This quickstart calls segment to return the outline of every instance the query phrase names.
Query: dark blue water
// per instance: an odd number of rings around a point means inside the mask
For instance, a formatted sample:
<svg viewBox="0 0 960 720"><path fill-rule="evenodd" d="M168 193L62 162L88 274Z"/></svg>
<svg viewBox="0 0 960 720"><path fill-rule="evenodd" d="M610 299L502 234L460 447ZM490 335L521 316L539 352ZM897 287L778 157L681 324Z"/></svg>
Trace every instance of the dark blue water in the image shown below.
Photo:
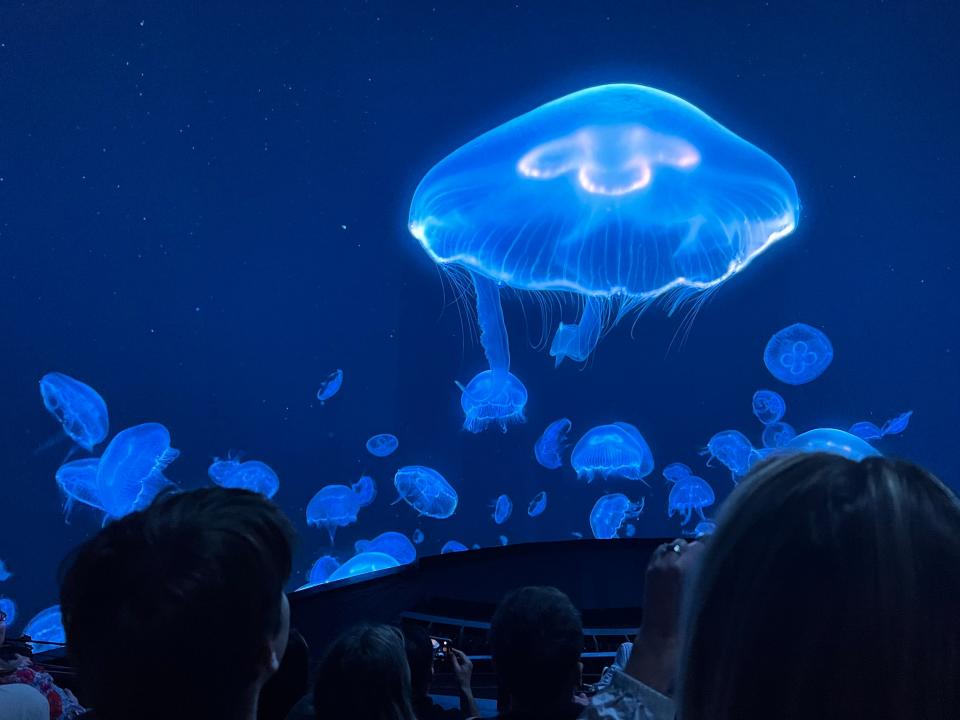
<svg viewBox="0 0 960 720"><path fill-rule="evenodd" d="M658 469L672 461L688 462L725 498L732 485L726 470L705 467L697 452L715 431L737 427L758 443L761 426L751 414L751 393L764 385L783 392L789 421L801 429L884 420L906 409L916 410L908 431L879 444L883 451L921 461L958 488L955 436L960 424L956 215L958 93L949 79L957 61L948 3L823 3L820 11L784 5L680 3L340 3L123 3L34 3L0 10L0 388L0 556L14 573L0 592L19 601L21 620L56 600L56 569L63 554L99 528L100 515L79 507L66 525L53 475L68 446L33 452L58 429L41 404L37 381L54 369L88 381L108 400L112 433L139 422L162 421L182 454L167 474L184 488L204 485L210 459L233 448L270 464L282 478L278 500L302 530L294 585L328 544L325 531L304 526L305 503L324 483L353 483L364 472L378 479L380 496L354 526L338 531L336 550L345 560L354 541L388 529L426 534L420 553L436 552L450 538L485 545L588 534L587 512L605 489L647 497L638 535L673 535L680 523L666 518L666 489ZM540 341L540 317L513 300L505 304L515 370L530 391L527 425L476 436L462 432L456 379L465 382L483 367L482 352L440 275L405 228L409 200L420 177L441 157L485 130L567 92L605 82L635 82L662 88L687 99L779 160L795 178L804 205L798 230L721 289L703 306L682 343L682 319L655 308L605 337L588 367L554 367ZM624 419L641 429L658 462L651 489L624 481L585 485L568 469L549 472L533 462L532 445L549 420L570 417L575 438L592 425ZM822 328L834 342L835 361L819 380L796 388L776 384L763 365L763 348L771 333L799 320ZM393 471L409 462L436 467L460 492L460 509L449 521L419 520L406 505L391 505ZM384 460L366 454L364 441L378 431L397 434L401 450ZM342 391L322 408L314 399L320 380L338 366L345 375ZM489 505L501 492L512 496L517 510L503 526L494 525ZM546 513L531 520L524 508L540 489L550 495Z"/></svg>

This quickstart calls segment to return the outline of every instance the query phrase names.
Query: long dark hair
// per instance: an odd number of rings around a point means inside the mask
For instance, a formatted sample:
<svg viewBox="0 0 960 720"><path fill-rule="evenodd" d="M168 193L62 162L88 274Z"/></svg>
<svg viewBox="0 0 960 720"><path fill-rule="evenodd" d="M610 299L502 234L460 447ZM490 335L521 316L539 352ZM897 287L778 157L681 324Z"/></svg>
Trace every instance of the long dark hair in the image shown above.
<svg viewBox="0 0 960 720"><path fill-rule="evenodd" d="M931 474L911 463L872 457L857 463L829 454L800 454L774 458L758 467L733 493L721 514L689 593L685 613L686 641L681 663L678 698L680 720L803 720L923 718L929 720L955 718L960 710L960 507L956 496Z"/></svg>

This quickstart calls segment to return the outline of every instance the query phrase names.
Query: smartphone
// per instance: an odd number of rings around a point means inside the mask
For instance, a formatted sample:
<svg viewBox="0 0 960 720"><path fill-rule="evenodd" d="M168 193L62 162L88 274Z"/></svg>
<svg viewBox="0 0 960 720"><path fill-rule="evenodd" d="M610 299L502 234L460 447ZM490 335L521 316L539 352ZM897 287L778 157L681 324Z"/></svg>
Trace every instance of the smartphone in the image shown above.
<svg viewBox="0 0 960 720"><path fill-rule="evenodd" d="M433 655L435 659L443 659L449 657L451 646L451 642L448 638L431 637L431 642L433 650Z"/></svg>

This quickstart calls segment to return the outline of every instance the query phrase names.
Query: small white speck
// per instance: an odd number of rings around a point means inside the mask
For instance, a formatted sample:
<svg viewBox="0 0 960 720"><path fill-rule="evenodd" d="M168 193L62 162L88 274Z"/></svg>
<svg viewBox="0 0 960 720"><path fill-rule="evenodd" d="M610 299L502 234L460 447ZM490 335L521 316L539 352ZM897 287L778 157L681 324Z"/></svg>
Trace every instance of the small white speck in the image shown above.
<svg viewBox="0 0 960 720"><path fill-rule="evenodd" d="M139 22L140 27L144 27L145 23L144 19Z"/></svg>
<svg viewBox="0 0 960 720"><path fill-rule="evenodd" d="M195 312L199 312L200 310L199 306L196 306L195 308Z"/></svg>
<svg viewBox="0 0 960 720"><path fill-rule="evenodd" d="M347 226L346 224L342 224L341 227L342 230L347 230Z"/></svg>

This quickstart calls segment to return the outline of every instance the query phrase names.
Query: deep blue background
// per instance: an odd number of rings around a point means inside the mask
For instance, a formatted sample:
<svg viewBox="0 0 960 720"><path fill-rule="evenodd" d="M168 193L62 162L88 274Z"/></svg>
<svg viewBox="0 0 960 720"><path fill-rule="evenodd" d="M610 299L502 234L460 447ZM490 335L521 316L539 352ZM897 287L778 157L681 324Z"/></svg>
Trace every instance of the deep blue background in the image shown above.
<svg viewBox="0 0 960 720"><path fill-rule="evenodd" d="M577 436L593 424L625 419L639 426L661 466L677 459L695 465L723 497L732 485L723 470L704 468L697 452L714 431L734 426L759 439L749 400L757 386L780 388L798 428L884 419L910 407L916 411L910 430L881 447L926 464L957 488L956 430L960 425L957 277L957 70L952 3L821 3L819 10L788 3L599 2L367 3L35 2L0 9L0 481L0 555L15 574L0 590L19 601L21 620L55 600L57 566L64 553L98 528L99 516L81 507L65 526L53 475L67 447L33 453L58 428L41 404L36 381L51 369L91 382L109 402L112 432L149 419L166 423L181 454L168 475L186 488L204 484L210 458L238 448L276 468L282 480L279 501L303 530L295 581L326 546L326 533L303 525L303 507L319 486L373 474L381 496L336 542L341 555L358 539L389 528L410 532L419 524L409 507L393 505L392 474L398 464L421 463L439 468L460 491L461 508L451 520L419 522L427 537L421 552L436 552L448 538L493 545L502 531L514 542L587 532L586 513L604 488L535 465L531 445L548 421L567 414ZM546 101L586 86L615 81L649 84L683 96L778 159L794 175L804 204L800 229L723 288L701 309L685 342L672 342L683 320L655 308L610 333L587 368L554 368L538 341L541 321L507 302L515 369L530 390L529 423L503 435L462 433L455 380L467 381L483 365L481 352L439 274L405 229L407 205L417 181L435 161L476 135ZM836 360L823 377L806 387L781 388L762 367L762 349L770 333L797 320L823 327L835 344ZM658 472L638 529L645 535L675 534ZM401 437L399 454L379 461L363 452L366 437L385 430ZM319 379L336 366L345 371L343 391L323 408L314 399ZM513 495L519 512L501 529L491 522L488 505L501 491ZM547 513L533 521L522 510L541 488L551 496ZM606 487L641 495L644 486L620 481Z"/></svg>

